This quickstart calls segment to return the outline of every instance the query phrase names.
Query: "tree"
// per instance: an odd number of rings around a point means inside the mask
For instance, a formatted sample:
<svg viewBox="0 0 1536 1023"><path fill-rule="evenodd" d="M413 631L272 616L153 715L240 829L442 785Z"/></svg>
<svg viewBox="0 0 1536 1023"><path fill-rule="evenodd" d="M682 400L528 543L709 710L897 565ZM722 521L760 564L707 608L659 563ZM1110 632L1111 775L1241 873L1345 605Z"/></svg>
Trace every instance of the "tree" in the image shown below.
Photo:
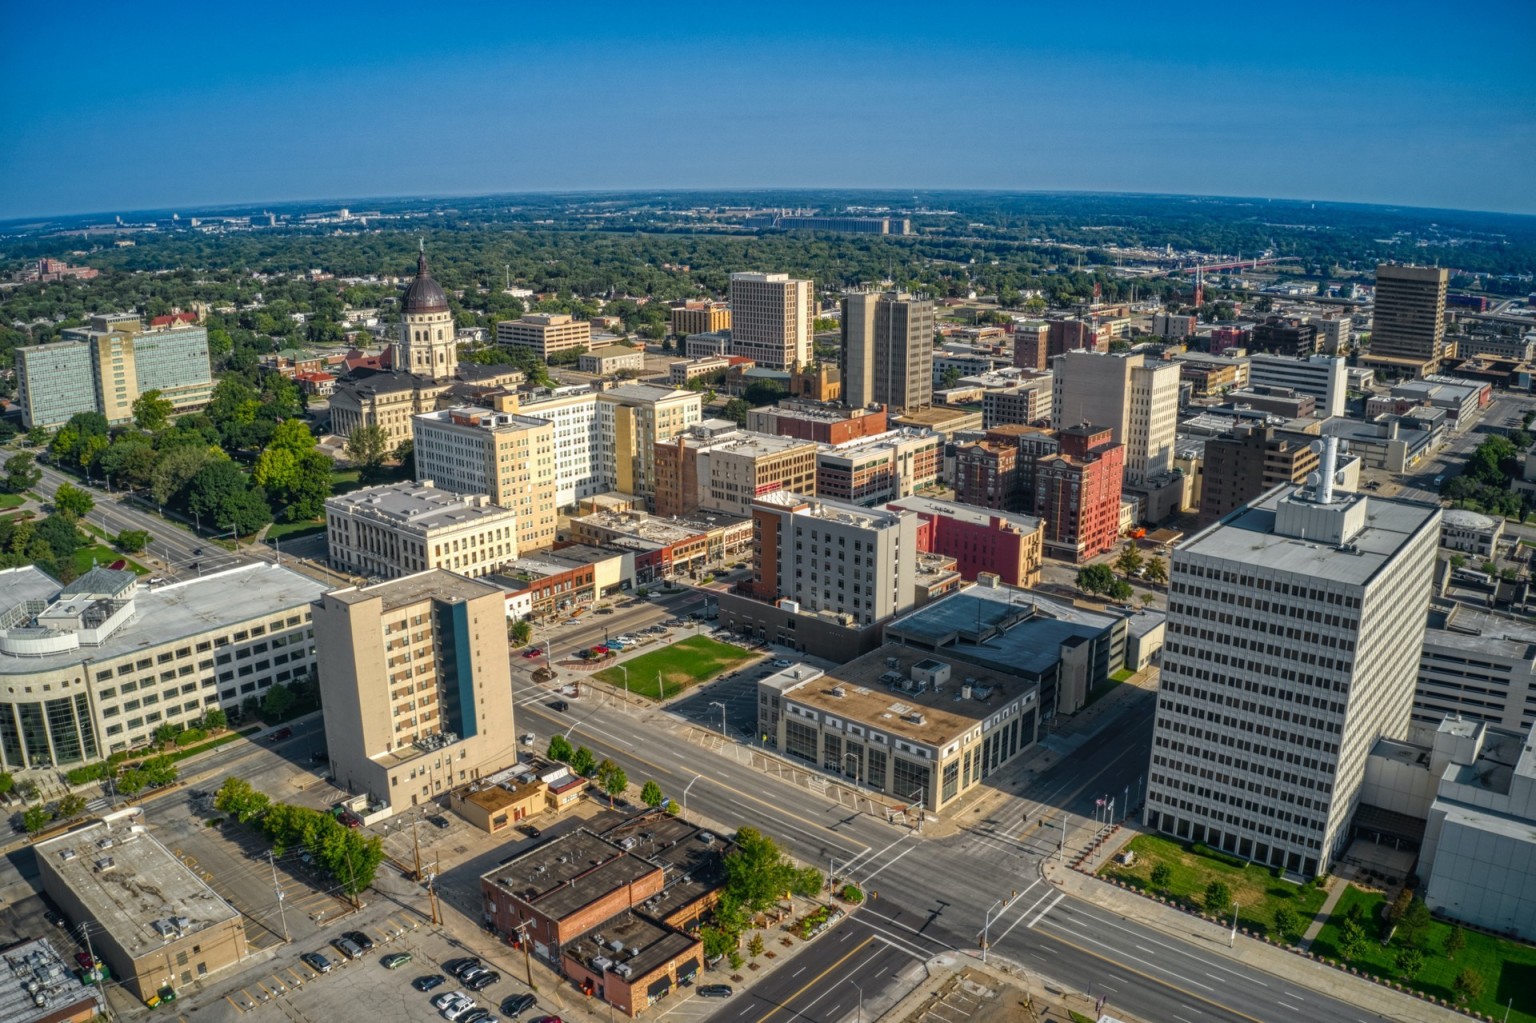
<svg viewBox="0 0 1536 1023"><path fill-rule="evenodd" d="M1091 595L1103 594L1109 591L1115 581L1111 568L1103 564L1092 564L1080 569L1077 575L1076 582L1078 588Z"/></svg>
<svg viewBox="0 0 1536 1023"><path fill-rule="evenodd" d="M1354 959L1360 954L1367 940L1365 930L1358 920L1354 918L1346 917L1339 927L1338 938L1338 949L1341 956L1346 960Z"/></svg>
<svg viewBox="0 0 1536 1023"><path fill-rule="evenodd" d="M1166 584L1168 580L1167 564L1164 559L1155 556L1147 559L1145 565L1144 578L1149 584L1160 585Z"/></svg>
<svg viewBox="0 0 1536 1023"><path fill-rule="evenodd" d="M288 686L280 684L274 684L268 690L262 701L261 710L263 718L269 722L280 720L290 711L296 701L295 695Z"/></svg>
<svg viewBox="0 0 1536 1023"><path fill-rule="evenodd" d="M1158 863L1153 868L1150 875L1150 880L1153 887L1160 890L1165 890L1172 878L1171 868L1165 863Z"/></svg>
<svg viewBox="0 0 1536 1023"><path fill-rule="evenodd" d="M15 789L15 777L8 772L0 772L0 796L7 795Z"/></svg>
<svg viewBox="0 0 1536 1023"><path fill-rule="evenodd" d="M518 645L524 645L528 643L532 634L532 627L530 623L522 618L508 623L508 635L512 642Z"/></svg>
<svg viewBox="0 0 1536 1023"><path fill-rule="evenodd" d="M747 947L748 954L754 963L763 953L765 949L765 943L761 932L755 932L749 941Z"/></svg>
<svg viewBox="0 0 1536 1023"><path fill-rule="evenodd" d="M1464 1004L1479 1000L1483 995L1485 984L1483 977L1479 972L1469 967L1460 972L1453 983L1453 992L1458 1002Z"/></svg>
<svg viewBox="0 0 1536 1023"><path fill-rule="evenodd" d="M84 517L94 506L94 497L86 490L68 483L63 483L57 488L52 501L55 510L77 520Z"/></svg>
<svg viewBox="0 0 1536 1023"><path fill-rule="evenodd" d="M215 731L222 730L228 727L228 715L223 709L215 707L209 709L203 714L202 727L209 731Z"/></svg>
<svg viewBox="0 0 1536 1023"><path fill-rule="evenodd" d="M150 493L156 503L165 504L181 496L191 482L201 470L214 461L227 458L223 451L204 445L185 444L168 449L162 455L152 471L150 482Z"/></svg>
<svg viewBox="0 0 1536 1023"><path fill-rule="evenodd" d="M665 800L662 790L656 781L648 780L642 788L640 799L645 805L654 808L659 807Z"/></svg>
<svg viewBox="0 0 1536 1023"><path fill-rule="evenodd" d="M359 468L364 476L373 476L382 465L390 448L388 433L383 427L376 424L368 424L353 430L347 441L346 448L347 455Z"/></svg>
<svg viewBox="0 0 1536 1023"><path fill-rule="evenodd" d="M163 746L174 742L181 729L174 724L166 723L158 726L153 733L153 737L156 744Z"/></svg>
<svg viewBox="0 0 1536 1023"><path fill-rule="evenodd" d="M52 816L46 807L41 804L35 804L24 811L22 817L22 824L28 834L35 835L42 831L52 820Z"/></svg>
<svg viewBox="0 0 1536 1023"><path fill-rule="evenodd" d="M402 475L409 479L415 479L415 460L413 439L408 438L397 445L393 453L393 457L399 464Z"/></svg>
<svg viewBox="0 0 1536 1023"><path fill-rule="evenodd" d="M78 794L70 793L61 798L54 809L56 819L63 820L69 820L79 816L87 810L87 800Z"/></svg>
<svg viewBox="0 0 1536 1023"><path fill-rule="evenodd" d="M568 739L563 735L556 734L551 738L546 754L547 758L554 761L565 763L569 763L575 751Z"/></svg>
<svg viewBox="0 0 1536 1023"><path fill-rule="evenodd" d="M42 471L36 467L34 456L26 451L10 456L4 463L5 476L0 479L0 488L9 493L21 493L36 485L42 477Z"/></svg>
<svg viewBox="0 0 1536 1023"><path fill-rule="evenodd" d="M724 406L721 413L722 417L733 421L743 427L746 423L748 414L751 408L748 402L742 398L731 398Z"/></svg>
<svg viewBox="0 0 1536 1023"><path fill-rule="evenodd" d="M1395 962L1398 972L1404 980L1412 980L1423 967L1425 959L1424 954L1417 948L1409 946L1399 950L1395 958Z"/></svg>
<svg viewBox="0 0 1536 1023"><path fill-rule="evenodd" d="M1454 925L1444 941L1444 950L1448 959L1454 959L1459 952L1464 949L1466 942L1464 930L1460 925Z"/></svg>
<svg viewBox="0 0 1536 1023"><path fill-rule="evenodd" d="M586 746L579 746L569 758L569 765L576 774L583 777L590 777L596 766L596 760L594 755Z"/></svg>
<svg viewBox="0 0 1536 1023"><path fill-rule="evenodd" d="M228 776L214 795L214 809L231 816L241 823L246 823L263 815L271 805L269 797L255 790L247 780L234 776Z"/></svg>
<svg viewBox="0 0 1536 1023"><path fill-rule="evenodd" d="M1133 597L1133 590L1129 583L1121 579L1115 579L1110 585L1106 594L1111 600L1123 603Z"/></svg>
<svg viewBox="0 0 1536 1023"><path fill-rule="evenodd" d="M1134 576L1144 565L1144 558L1134 543L1128 543L1121 550L1114 563L1115 569L1128 579Z"/></svg>
<svg viewBox="0 0 1536 1023"><path fill-rule="evenodd" d="M152 540L151 535L145 530L122 530L113 540L114 545L121 551L125 553L137 553L146 549Z"/></svg>
<svg viewBox="0 0 1536 1023"><path fill-rule="evenodd" d="M1451 568L1456 569L1463 569L1467 563L1467 559L1464 554L1459 553L1455 553L1450 556L1449 561Z"/></svg>
<svg viewBox="0 0 1536 1023"><path fill-rule="evenodd" d="M1433 917L1422 899L1413 898L1397 923L1399 937L1405 945L1419 946L1433 923Z"/></svg>
<svg viewBox="0 0 1536 1023"><path fill-rule="evenodd" d="M774 841L753 828L745 827L736 832L735 847L724 859L726 892L748 911L759 912L775 902L783 893L796 887L799 873L791 861L782 854ZM817 873L818 889L821 876Z"/></svg>
<svg viewBox="0 0 1536 1023"><path fill-rule="evenodd" d="M1286 940L1296 934L1299 921L1296 913L1286 907L1280 907L1274 914L1274 931L1281 940Z"/></svg>
<svg viewBox="0 0 1536 1023"><path fill-rule="evenodd" d="M1222 881L1212 881L1206 887L1203 903L1208 912L1219 915L1225 911L1231 902L1231 889Z"/></svg>
<svg viewBox="0 0 1536 1023"><path fill-rule="evenodd" d="M174 404L171 400L163 398L161 390L151 389L141 393L132 405L132 412L135 425L140 429L152 433L156 433L165 428L174 409Z"/></svg>
<svg viewBox="0 0 1536 1023"><path fill-rule="evenodd" d="M611 809L615 799L622 795L627 789L628 781L625 771L615 763L600 782L604 790L609 796Z"/></svg>

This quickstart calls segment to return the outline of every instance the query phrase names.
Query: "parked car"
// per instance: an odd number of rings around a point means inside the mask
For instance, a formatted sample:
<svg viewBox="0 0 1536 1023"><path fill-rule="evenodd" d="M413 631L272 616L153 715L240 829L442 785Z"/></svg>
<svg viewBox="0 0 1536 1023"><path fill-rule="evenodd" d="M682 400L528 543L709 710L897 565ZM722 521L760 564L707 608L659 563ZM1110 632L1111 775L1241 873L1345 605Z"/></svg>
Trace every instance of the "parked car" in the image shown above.
<svg viewBox="0 0 1536 1023"><path fill-rule="evenodd" d="M493 970L481 973L466 982L466 986L470 991L479 992L500 981L501 975Z"/></svg>
<svg viewBox="0 0 1536 1023"><path fill-rule="evenodd" d="M455 1003L443 1011L443 1015L449 1020L457 1023L474 1012L477 1008L476 1002L464 996L461 1001Z"/></svg>
<svg viewBox="0 0 1536 1023"><path fill-rule="evenodd" d="M523 1013L528 1011L536 1005L536 997L530 993L522 993L510 996L502 1002L500 1008L502 1013L508 1017L515 1018Z"/></svg>
<svg viewBox="0 0 1536 1023"><path fill-rule="evenodd" d="M443 1009L456 1002L464 999L466 997L460 992L445 992L435 996L429 1001L434 1008Z"/></svg>
<svg viewBox="0 0 1536 1023"><path fill-rule="evenodd" d="M361 957L364 953L361 947L346 937L340 937L332 940L331 945L347 959L356 959Z"/></svg>
<svg viewBox="0 0 1536 1023"><path fill-rule="evenodd" d="M300 957L302 962L318 973L324 974L332 971L333 965L327 957L318 952L305 952Z"/></svg>
<svg viewBox="0 0 1536 1023"><path fill-rule="evenodd" d="M558 712L568 712L570 704L564 700L557 700L550 705L552 709Z"/></svg>
<svg viewBox="0 0 1536 1023"><path fill-rule="evenodd" d="M785 668L790 667L792 662L786 659L781 658L779 659L775 659L772 663L775 668Z"/></svg>
<svg viewBox="0 0 1536 1023"><path fill-rule="evenodd" d="M594 613L598 615L613 615L614 609L605 607L597 609Z"/></svg>
<svg viewBox="0 0 1536 1023"><path fill-rule="evenodd" d="M354 929L353 931L343 932L343 937L358 945L365 953L374 950L374 943L368 935L363 932Z"/></svg>
<svg viewBox="0 0 1536 1023"><path fill-rule="evenodd" d="M462 978L467 971L482 966L481 960L476 957L465 957L444 962L444 967L455 977Z"/></svg>
<svg viewBox="0 0 1536 1023"><path fill-rule="evenodd" d="M466 983L489 971L485 964L477 963L465 968L457 974L458 978Z"/></svg>
<svg viewBox="0 0 1536 1023"><path fill-rule="evenodd" d="M710 984L698 986L697 992L701 997L714 998L725 998L730 997L733 993L733 989L730 985L722 984Z"/></svg>
<svg viewBox="0 0 1536 1023"><path fill-rule="evenodd" d="M542 833L540 829L534 825L525 823L517 826L517 830L528 837L536 839L541 837Z"/></svg>
<svg viewBox="0 0 1536 1023"><path fill-rule="evenodd" d="M421 992L428 992L442 985L445 981L445 977L441 974L432 974L419 977L412 981L412 985L415 989Z"/></svg>
<svg viewBox="0 0 1536 1023"><path fill-rule="evenodd" d="M290 738L294 734L292 728L284 726L266 736L269 743L275 743Z"/></svg>
<svg viewBox="0 0 1536 1023"><path fill-rule="evenodd" d="M493 1018L489 1010L482 1007L473 1007L469 1011L455 1017L455 1023L482 1023Z"/></svg>
<svg viewBox="0 0 1536 1023"><path fill-rule="evenodd" d="M445 830L450 827L450 823L443 815L431 815L425 819L435 827L440 830Z"/></svg>
<svg viewBox="0 0 1536 1023"><path fill-rule="evenodd" d="M564 1023L563 1019L556 1015L546 1015L530 1022L532 1023Z"/></svg>
<svg viewBox="0 0 1536 1023"><path fill-rule="evenodd" d="M363 819L350 810L344 810L338 816L338 820L347 827L355 829L363 826Z"/></svg>
<svg viewBox="0 0 1536 1023"><path fill-rule="evenodd" d="M381 964L387 969L396 969L409 963L413 960L410 953L400 952L387 955L381 959Z"/></svg>
<svg viewBox="0 0 1536 1023"><path fill-rule="evenodd" d="M533 733L524 733L520 738L520 743L524 746L531 746L535 744L536 738Z"/></svg>

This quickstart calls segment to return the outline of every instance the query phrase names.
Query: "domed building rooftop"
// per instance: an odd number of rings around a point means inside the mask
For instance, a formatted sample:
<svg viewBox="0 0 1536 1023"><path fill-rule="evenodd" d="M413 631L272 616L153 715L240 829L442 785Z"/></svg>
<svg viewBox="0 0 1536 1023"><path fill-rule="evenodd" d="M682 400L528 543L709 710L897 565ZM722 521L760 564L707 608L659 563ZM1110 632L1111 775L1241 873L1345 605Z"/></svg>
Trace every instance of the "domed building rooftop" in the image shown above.
<svg viewBox="0 0 1536 1023"><path fill-rule="evenodd" d="M402 312L407 313L430 313L447 312L449 308L446 296L442 288L429 274L424 252L418 256L417 275L406 290L402 299Z"/></svg>

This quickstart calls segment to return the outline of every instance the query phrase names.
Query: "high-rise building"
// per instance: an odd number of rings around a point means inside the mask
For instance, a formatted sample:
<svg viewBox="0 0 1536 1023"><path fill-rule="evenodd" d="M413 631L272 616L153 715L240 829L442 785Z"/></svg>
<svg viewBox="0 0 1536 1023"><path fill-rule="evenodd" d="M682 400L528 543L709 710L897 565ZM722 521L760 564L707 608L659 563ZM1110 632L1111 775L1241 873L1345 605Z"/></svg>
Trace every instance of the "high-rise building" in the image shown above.
<svg viewBox="0 0 1536 1023"><path fill-rule="evenodd" d="M439 567L471 578L490 574L518 557L516 513L496 505L484 494L458 494L436 489L430 480L419 483L404 482L359 489L325 501L327 547L330 567L353 574L388 579Z"/></svg>
<svg viewBox="0 0 1536 1023"><path fill-rule="evenodd" d="M935 317L933 301L898 292L873 293L859 292L846 294L842 301L842 371L845 402L851 406L884 405L899 411L915 410L932 404Z"/></svg>
<svg viewBox="0 0 1536 1023"><path fill-rule="evenodd" d="M816 494L824 498L862 506L875 506L910 495L937 482L942 470L944 444L940 436L928 430L901 429L822 447L816 454Z"/></svg>
<svg viewBox="0 0 1536 1023"><path fill-rule="evenodd" d="M15 352L18 397L24 426L51 429L63 425L76 413L99 411L93 376L92 350L89 346L74 341L42 345L19 347Z"/></svg>
<svg viewBox="0 0 1536 1023"><path fill-rule="evenodd" d="M1177 422L1180 366L1173 362L1149 362L1142 353L1113 354L1074 350L1052 359L1053 379L1052 417L1055 425L1089 423L1110 428L1114 442L1124 445L1125 482L1138 484L1160 477L1172 469Z"/></svg>
<svg viewBox="0 0 1536 1023"><path fill-rule="evenodd" d="M1249 386L1287 388L1316 398L1316 414L1320 419L1344 415L1347 410L1348 368L1344 357L1317 354L1303 360L1276 355L1258 354L1248 360Z"/></svg>
<svg viewBox="0 0 1536 1023"><path fill-rule="evenodd" d="M396 337L391 346L392 368L433 382L453 380L457 372L458 360L455 323L444 291L428 271L425 254L423 250L418 257L416 276L408 286L401 299L401 319Z"/></svg>
<svg viewBox="0 0 1536 1023"><path fill-rule="evenodd" d="M1171 557L1167 628L1146 803L1146 826L1308 878L1327 871L1347 843L1369 751L1379 738L1407 739L1439 532L1439 507L1335 491L1336 441L1325 447L1314 489L1278 488L1182 544Z"/></svg>
<svg viewBox="0 0 1536 1023"><path fill-rule="evenodd" d="M582 500L611 489L612 484L604 480L599 469L601 441L598 431L598 393L583 385L571 385L527 392L517 392L515 408L506 409L552 422L554 436L556 504L562 507L572 507Z"/></svg>
<svg viewBox="0 0 1536 1023"><path fill-rule="evenodd" d="M657 516L688 516L703 509L746 518L755 499L763 494L780 490L815 496L817 443L743 431L727 420L705 420L671 439L658 442L655 457L654 505Z"/></svg>
<svg viewBox="0 0 1536 1023"><path fill-rule="evenodd" d="M1031 588L1039 584L1043 550L1043 522L1034 516L970 508L961 504L912 495L886 505L889 510L909 511L919 516L918 549L955 558L957 570L965 580L974 580L984 573L993 573L1006 585Z"/></svg>
<svg viewBox="0 0 1536 1023"><path fill-rule="evenodd" d="M788 492L777 492L760 497L751 507L754 530L753 591L760 600L789 600L799 612L848 615L852 624L869 625L910 608L914 602L917 516L912 512L879 510L804 498Z"/></svg>
<svg viewBox="0 0 1536 1023"><path fill-rule="evenodd" d="M1238 427L1232 435L1212 438L1205 442L1200 505L1200 522L1207 524L1215 522L1280 485L1302 483L1318 465L1318 455L1310 448L1316 437L1252 425Z"/></svg>
<svg viewBox="0 0 1536 1023"><path fill-rule="evenodd" d="M1015 511L1022 510L1026 489L1020 482L1018 467L1018 451L1015 445L998 442L982 441L956 447L954 477L955 499L958 503L979 508Z"/></svg>
<svg viewBox="0 0 1536 1023"><path fill-rule="evenodd" d="M1253 351L1302 359L1310 358L1318 352L1317 328L1310 323L1299 319L1270 316L1264 322L1255 325L1251 333L1250 347Z"/></svg>
<svg viewBox="0 0 1536 1023"><path fill-rule="evenodd" d="M518 551L526 552L549 547L555 542L557 514L555 472L554 430L550 420L470 406L463 406L415 416L413 427L417 480L431 480L438 488L455 493L488 495L491 501L516 513Z"/></svg>
<svg viewBox="0 0 1536 1023"><path fill-rule="evenodd" d="M570 314L532 313L511 321L499 321L496 326L496 343L505 347L520 347L529 349L546 361L551 355L572 351L585 353L591 350L591 324L587 321L575 320Z"/></svg>
<svg viewBox="0 0 1536 1023"><path fill-rule="evenodd" d="M1383 369L1391 369L1417 376L1436 372L1449 353L1445 339L1445 307L1449 272L1443 268L1381 263L1377 268L1371 337L1368 353L1361 358L1361 364Z"/></svg>
<svg viewBox="0 0 1536 1023"><path fill-rule="evenodd" d="M757 366L779 370L792 369L809 363L812 351L814 306L811 280L791 279L787 274L739 272L730 276L731 327L730 353L753 359Z"/></svg>
<svg viewBox="0 0 1536 1023"><path fill-rule="evenodd" d="M313 612L326 740L333 776L346 788L400 808L430 801L517 761L518 756L506 638L506 593L499 587L440 570L432 570L367 587L332 590L315 603Z"/></svg>
<svg viewBox="0 0 1536 1023"><path fill-rule="evenodd" d="M1013 335L1013 367L1046 370L1049 365L1049 340L1051 328L1049 323L1041 320L1015 324Z"/></svg>
<svg viewBox="0 0 1536 1023"><path fill-rule="evenodd" d="M656 478L655 455L657 443L670 440L702 419L702 395L697 392L647 384L631 383L611 388L598 394L598 431L603 440L599 453L599 470L603 480L612 482L608 488L646 498L650 507Z"/></svg>
<svg viewBox="0 0 1536 1023"><path fill-rule="evenodd" d="M1124 446L1113 441L1111 429L1097 425L1081 424L1056 431L1057 453L1044 456L1036 462L1034 490L1034 513L1045 521L1044 547L1052 554L1078 564L1113 549L1118 538L1124 471Z"/></svg>

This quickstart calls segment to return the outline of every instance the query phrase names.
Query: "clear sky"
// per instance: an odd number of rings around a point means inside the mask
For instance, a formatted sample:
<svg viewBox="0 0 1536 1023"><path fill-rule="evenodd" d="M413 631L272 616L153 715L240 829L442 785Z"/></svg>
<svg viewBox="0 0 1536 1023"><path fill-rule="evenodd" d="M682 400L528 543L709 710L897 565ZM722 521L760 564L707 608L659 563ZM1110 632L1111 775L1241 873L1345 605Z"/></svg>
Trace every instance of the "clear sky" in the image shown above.
<svg viewBox="0 0 1536 1023"><path fill-rule="evenodd" d="M1536 213L1536 1L1453 4L1407 0L1265 3L1123 3L1118 0L950 4L485 2L155 2L14 2L0 24L0 217L308 199L547 190L780 186L1112 190L1337 200Z"/></svg>

